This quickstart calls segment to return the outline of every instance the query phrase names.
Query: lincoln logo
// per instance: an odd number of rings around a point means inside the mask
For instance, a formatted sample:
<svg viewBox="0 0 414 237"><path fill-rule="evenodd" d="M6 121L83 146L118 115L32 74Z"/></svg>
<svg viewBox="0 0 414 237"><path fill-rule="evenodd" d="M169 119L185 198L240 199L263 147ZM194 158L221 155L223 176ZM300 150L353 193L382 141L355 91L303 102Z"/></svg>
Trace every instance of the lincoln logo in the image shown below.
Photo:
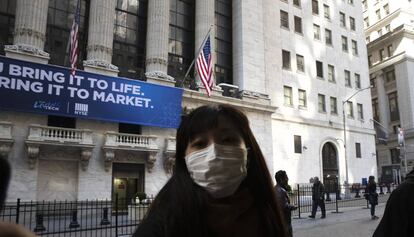
<svg viewBox="0 0 414 237"><path fill-rule="evenodd" d="M88 114L88 104L85 104L75 103L75 109L74 114L79 115L87 116Z"/></svg>

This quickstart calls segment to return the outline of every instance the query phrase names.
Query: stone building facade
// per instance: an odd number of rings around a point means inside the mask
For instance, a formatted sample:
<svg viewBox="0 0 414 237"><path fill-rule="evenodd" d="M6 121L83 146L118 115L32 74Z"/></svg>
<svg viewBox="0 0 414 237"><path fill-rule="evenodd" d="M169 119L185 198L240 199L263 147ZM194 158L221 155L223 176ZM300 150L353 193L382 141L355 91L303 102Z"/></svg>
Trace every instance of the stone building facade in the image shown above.
<svg viewBox="0 0 414 237"><path fill-rule="evenodd" d="M378 172L385 182L398 182L400 176L405 176L406 172L405 167L405 158L407 158L407 170L410 171L414 165L413 114L414 116L412 81L410 79L413 75L413 58L414 52L413 41L414 3L411 1L363 1L364 7L364 22L366 41L368 52L370 79L373 86L371 91L372 95L373 118L378 121L377 126L387 137L384 142L378 144L377 148L378 160ZM403 130L405 139L405 147L399 145L397 140L400 127Z"/></svg>
<svg viewBox="0 0 414 237"><path fill-rule="evenodd" d="M376 174L374 129L368 118L372 117L369 92L360 90L369 85L365 46L363 48L362 6L359 2L351 3L339 0L325 1L290 1L166 0L81 0L81 23L79 37L79 67L86 71L105 75L125 77L168 86L183 87L182 107L184 112L205 104L225 103L238 107L247 113L253 131L265 156L270 172L285 168L292 183L305 183L312 176L324 177L328 183L337 178L339 182L361 182L361 178ZM175 149L175 130L162 128L82 119L67 118L2 110L0 114L0 133L1 155L11 161L13 172L8 199L41 200L74 200L111 198L116 192L129 199L136 191L155 195L171 175ZM1 47L0 53L8 57L40 63L68 67L66 46L77 0L56 1L52 0L6 0L0 5L1 29L9 33L0 39ZM183 78L210 27L216 87L209 98L201 87L197 91L197 79ZM347 147L345 156L341 109L341 102L358 91L351 101L346 120ZM41 135L46 131L54 133L71 132L82 138L76 140L48 139ZM331 45L326 46L324 33L315 39L314 24L319 25L321 31L331 29ZM339 12L346 14L346 27L340 27ZM344 72L349 70L351 85L346 85ZM347 36L347 49L342 49L341 36ZM329 20L323 13L324 5L328 6ZM355 30L350 29L349 17L353 18ZM312 7L318 6L319 13L312 13ZM329 106L331 97L336 98L336 102ZM354 40L357 44L354 52L352 47Z"/></svg>

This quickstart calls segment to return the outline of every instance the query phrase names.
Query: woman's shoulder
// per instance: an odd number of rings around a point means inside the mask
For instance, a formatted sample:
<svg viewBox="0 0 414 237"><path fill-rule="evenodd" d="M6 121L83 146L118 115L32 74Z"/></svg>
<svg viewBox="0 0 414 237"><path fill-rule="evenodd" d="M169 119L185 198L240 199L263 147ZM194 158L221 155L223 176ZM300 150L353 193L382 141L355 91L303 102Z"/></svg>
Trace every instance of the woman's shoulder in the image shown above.
<svg viewBox="0 0 414 237"><path fill-rule="evenodd" d="M154 211L156 212L153 212L142 220L135 232L133 236L134 237L163 237L164 235L164 228L165 224L161 214L158 211Z"/></svg>

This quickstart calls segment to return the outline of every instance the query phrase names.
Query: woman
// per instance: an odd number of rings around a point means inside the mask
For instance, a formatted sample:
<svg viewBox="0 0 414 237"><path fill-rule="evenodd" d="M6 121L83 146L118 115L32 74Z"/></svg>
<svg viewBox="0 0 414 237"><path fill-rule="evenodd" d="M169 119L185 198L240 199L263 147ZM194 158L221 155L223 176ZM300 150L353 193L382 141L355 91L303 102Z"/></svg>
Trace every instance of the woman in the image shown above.
<svg viewBox="0 0 414 237"><path fill-rule="evenodd" d="M368 199L369 203L371 206L371 220L378 219L378 218L375 214L375 206L378 205L378 194L376 190L377 189L375 180L374 176L369 176L369 179L366 192L368 195Z"/></svg>
<svg viewBox="0 0 414 237"><path fill-rule="evenodd" d="M176 162L173 176L160 191L153 203L146 217L141 223L134 235L138 237L153 236L207 237L256 236L287 236L280 209L276 202L276 197L272 186L272 182L261 151L250 129L247 117L237 109L226 105L203 106L196 109L183 119L177 132L176 155Z"/></svg>

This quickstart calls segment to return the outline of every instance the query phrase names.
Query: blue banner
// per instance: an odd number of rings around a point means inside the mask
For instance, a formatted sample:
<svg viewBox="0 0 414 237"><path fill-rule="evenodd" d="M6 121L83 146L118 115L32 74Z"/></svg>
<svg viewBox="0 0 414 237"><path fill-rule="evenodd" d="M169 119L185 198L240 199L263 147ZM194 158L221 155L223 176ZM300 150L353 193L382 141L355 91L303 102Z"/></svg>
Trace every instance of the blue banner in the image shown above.
<svg viewBox="0 0 414 237"><path fill-rule="evenodd" d="M75 76L70 75L70 69L62 67L33 63L0 56L0 108L3 109L46 114L126 123L169 128L178 128L181 112L182 89L152 84L140 81L91 73L77 70Z"/></svg>

